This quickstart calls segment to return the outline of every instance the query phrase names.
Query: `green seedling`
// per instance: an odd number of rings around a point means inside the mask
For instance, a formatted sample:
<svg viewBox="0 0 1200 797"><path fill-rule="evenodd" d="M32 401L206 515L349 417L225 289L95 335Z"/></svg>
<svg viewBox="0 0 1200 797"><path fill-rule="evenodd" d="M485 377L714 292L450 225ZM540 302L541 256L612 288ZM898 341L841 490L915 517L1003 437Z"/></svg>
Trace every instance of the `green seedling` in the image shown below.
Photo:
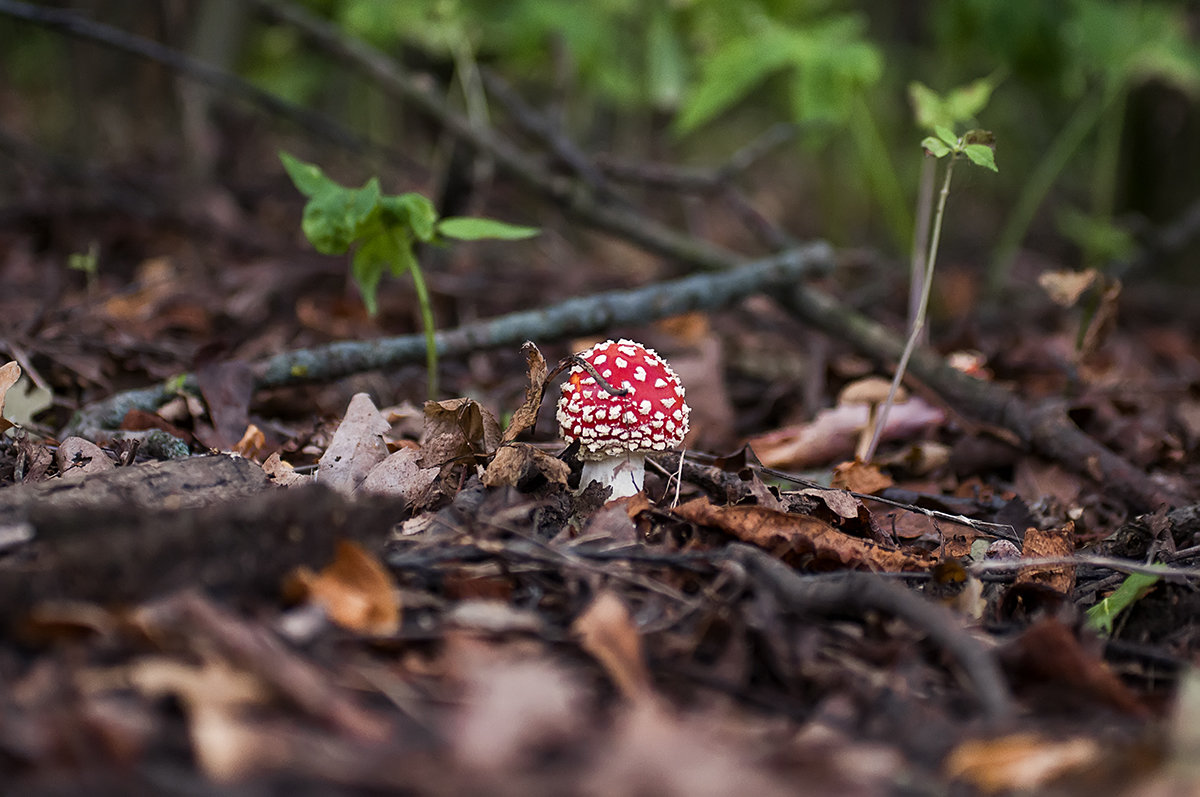
<svg viewBox="0 0 1200 797"><path fill-rule="evenodd" d="M99 262L98 258L99 248L97 243L91 242L86 252L72 253L68 256L67 262L68 268L83 272L85 276L88 293L94 293L97 285Z"/></svg>
<svg viewBox="0 0 1200 797"><path fill-rule="evenodd" d="M987 105L1000 79L998 73L940 94L917 80L909 84L908 90L916 124L926 133L935 133L938 126L952 129L971 122ZM908 315L909 330L914 324L924 287L924 276L934 202L938 158L925 148L922 161L910 264L910 289ZM924 343L927 336L922 332L917 343Z"/></svg>
<svg viewBox="0 0 1200 797"><path fill-rule="evenodd" d="M1137 601L1146 596L1160 579L1160 576L1146 573L1130 573L1115 591L1088 609L1086 615L1088 624L1103 635L1111 635L1117 616Z"/></svg>
<svg viewBox="0 0 1200 797"><path fill-rule="evenodd" d="M426 342L429 398L435 398L438 392L437 350L432 306L424 277L414 252L417 243L440 245L448 238L468 241L485 239L518 240L539 234L536 228L517 226L490 219L466 217L439 217L433 203L421 194L412 192L396 195L383 195L378 179L373 177L358 189L345 187L327 177L320 168L281 151L280 159L296 187L308 200L303 212L302 229L309 241L321 254L342 255L353 249L351 273L370 316L377 314L377 288L385 270L393 276L411 275L421 315Z"/></svg>
<svg viewBox="0 0 1200 797"><path fill-rule="evenodd" d="M977 165L998 172L994 156L994 135L987 130L971 130L960 136L945 126L939 125L934 128L936 135L927 137L920 143L927 154L946 163L933 222L923 278L923 287L915 315L910 326L909 335L886 399L878 412L871 440L863 459L869 463L875 452L898 388L906 371L908 362L924 328L943 222L955 163L962 156Z"/></svg>

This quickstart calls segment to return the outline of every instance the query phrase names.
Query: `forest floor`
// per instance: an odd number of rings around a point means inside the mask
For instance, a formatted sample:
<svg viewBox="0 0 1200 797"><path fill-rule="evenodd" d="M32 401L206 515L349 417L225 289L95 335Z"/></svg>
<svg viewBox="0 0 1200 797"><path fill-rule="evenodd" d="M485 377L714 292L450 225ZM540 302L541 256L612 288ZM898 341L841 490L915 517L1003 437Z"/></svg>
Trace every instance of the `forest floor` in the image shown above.
<svg viewBox="0 0 1200 797"><path fill-rule="evenodd" d="M1026 257L1014 277L1027 286L1001 306L980 293L974 271L948 255L938 277L932 335L936 356L915 360L910 399L894 408L873 469L853 460L868 408L838 401L843 386L888 370L900 333L875 339L778 298L769 285L723 307L532 338L534 345L463 345L442 360L439 401L427 403L423 358L332 378L264 383L263 364L283 353L421 332L410 283L385 279L377 318L367 317L341 258L316 255L298 234L302 203L265 142L249 137L239 178L189 193L146 174L64 176L36 158L20 164L23 182L0 212L0 361L17 363L27 382L0 385L2 416L18 424L0 439L0 765L5 788L17 794L193 793L762 794L1195 793L1200 691L1188 665L1196 658L1200 527L1195 490L1200 442L1200 351L1188 291L1145 284L1077 283ZM689 271L546 210L499 180L483 210L544 228L534 243L465 244L421 253L442 330L624 288L653 288ZM579 491L576 454L557 439L556 384L544 370L605 337L631 337L656 348L683 378L693 416L685 450L653 458L644 494L608 504L595 488ZM904 269L863 253L839 253L835 270L810 281L852 308L901 330ZM152 384L166 401L122 409L110 430L75 413ZM689 221L718 238L734 238L725 214L689 207ZM1072 305L1075 290L1099 309L1092 317Z"/></svg>

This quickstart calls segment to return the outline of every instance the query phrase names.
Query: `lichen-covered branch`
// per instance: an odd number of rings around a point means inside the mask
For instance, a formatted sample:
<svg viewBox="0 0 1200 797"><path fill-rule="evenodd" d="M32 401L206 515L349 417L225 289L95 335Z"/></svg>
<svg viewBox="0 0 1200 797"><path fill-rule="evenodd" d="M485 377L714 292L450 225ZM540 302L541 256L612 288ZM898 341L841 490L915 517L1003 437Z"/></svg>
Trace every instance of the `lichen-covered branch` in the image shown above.
<svg viewBox="0 0 1200 797"><path fill-rule="evenodd" d="M438 353L443 358L459 357L477 351L520 345L525 340L549 341L608 331L617 327L644 323L692 311L714 311L755 293L776 293L792 289L799 281L833 266L833 251L826 243L813 243L724 272L701 274L632 290L616 291L568 300L542 309L520 312L436 333ZM425 339L421 333L369 341L340 341L318 347L277 354L254 365L256 390L316 381L330 381L359 372L425 362ZM77 433L117 427L129 409L153 410L182 389L196 391L195 378L188 375L154 387L117 394L83 409L71 423L66 433Z"/></svg>

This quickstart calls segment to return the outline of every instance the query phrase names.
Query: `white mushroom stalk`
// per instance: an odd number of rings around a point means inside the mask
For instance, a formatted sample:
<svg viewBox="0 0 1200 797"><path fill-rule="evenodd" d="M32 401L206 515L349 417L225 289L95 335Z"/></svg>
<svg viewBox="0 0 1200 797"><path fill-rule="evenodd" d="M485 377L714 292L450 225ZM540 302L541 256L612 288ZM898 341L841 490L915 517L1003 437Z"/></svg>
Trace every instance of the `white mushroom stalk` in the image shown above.
<svg viewBox="0 0 1200 797"><path fill-rule="evenodd" d="M688 430L689 408L684 399L684 390L675 372L654 351L627 339L605 341L580 354L590 369L577 364L570 372L563 388L556 412L563 438L569 443L580 441L580 459L584 462L580 485L585 488L592 480L612 489L611 500L634 495L643 489L645 455L650 452L667 450L680 444Z"/></svg>

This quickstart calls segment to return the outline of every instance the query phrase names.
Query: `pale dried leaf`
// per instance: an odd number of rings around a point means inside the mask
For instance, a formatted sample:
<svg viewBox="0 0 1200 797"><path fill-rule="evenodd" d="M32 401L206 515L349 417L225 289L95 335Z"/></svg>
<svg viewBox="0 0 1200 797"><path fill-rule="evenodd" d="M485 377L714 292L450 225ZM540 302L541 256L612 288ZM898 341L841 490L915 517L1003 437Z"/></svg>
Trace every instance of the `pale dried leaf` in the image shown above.
<svg viewBox="0 0 1200 797"><path fill-rule="evenodd" d="M1046 271L1039 275L1037 280L1039 285L1052 301L1062 307L1071 307L1075 305L1082 294L1100 278L1100 274L1094 269L1087 269L1082 271L1063 270L1055 271Z"/></svg>
<svg viewBox="0 0 1200 797"><path fill-rule="evenodd" d="M358 492L397 496L402 498L411 505L419 504L439 474L439 468L423 468L419 465L420 451L410 448L402 448L389 455L372 469L358 487Z"/></svg>
<svg viewBox="0 0 1200 797"><path fill-rule="evenodd" d="M61 478L68 479L81 478L89 474L103 472L114 468L115 464L98 445L79 437L69 437L60 444L56 454L55 460L60 472Z"/></svg>
<svg viewBox="0 0 1200 797"><path fill-rule="evenodd" d="M345 495L352 493L374 467L386 458L388 452L382 436L389 431L390 426L377 410L367 393L359 393L351 398L345 417L335 432L329 446L319 460L316 480Z"/></svg>
<svg viewBox="0 0 1200 797"><path fill-rule="evenodd" d="M0 367L0 433L13 425L5 421L3 417L5 398L8 391L17 381L21 375L20 365L13 360Z"/></svg>
<svg viewBox="0 0 1200 797"><path fill-rule="evenodd" d="M306 484L312 481L314 477L296 472L292 465L282 460L278 452L271 454L261 466L269 479L278 486L289 487L301 484Z"/></svg>

